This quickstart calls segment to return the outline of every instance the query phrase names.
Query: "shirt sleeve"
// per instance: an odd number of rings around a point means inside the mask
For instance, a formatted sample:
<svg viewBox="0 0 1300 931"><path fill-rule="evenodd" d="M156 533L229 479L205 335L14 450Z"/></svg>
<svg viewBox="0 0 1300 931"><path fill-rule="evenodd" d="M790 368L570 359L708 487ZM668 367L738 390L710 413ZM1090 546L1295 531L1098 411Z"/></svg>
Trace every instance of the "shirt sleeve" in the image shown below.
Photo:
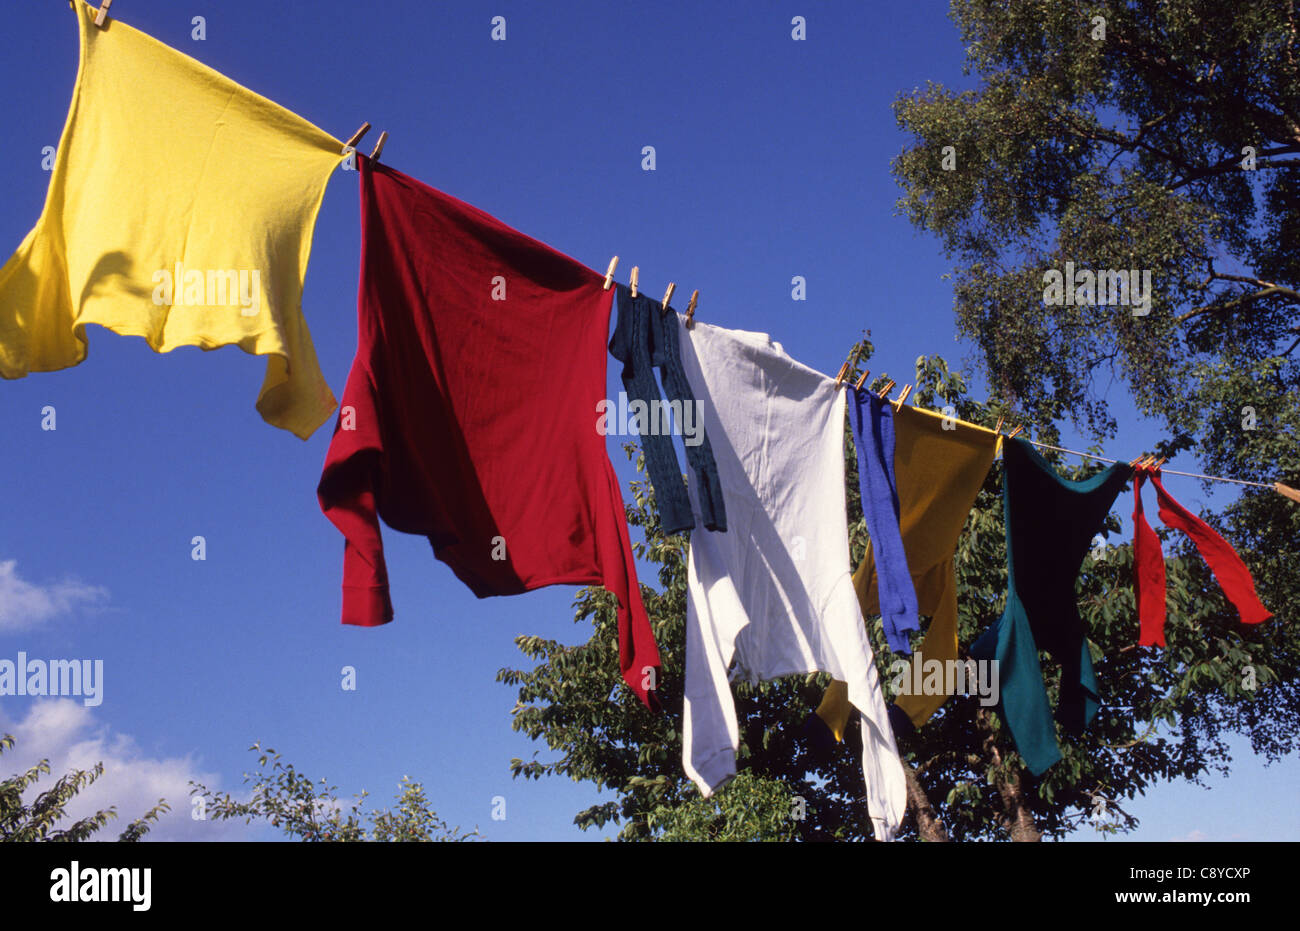
<svg viewBox="0 0 1300 931"><path fill-rule="evenodd" d="M377 626L391 621L393 616L375 496L375 475L382 461L383 450L375 387L367 369L355 363L345 389L343 402L318 489L318 500L325 515L345 537L342 606L342 623L363 626Z"/></svg>

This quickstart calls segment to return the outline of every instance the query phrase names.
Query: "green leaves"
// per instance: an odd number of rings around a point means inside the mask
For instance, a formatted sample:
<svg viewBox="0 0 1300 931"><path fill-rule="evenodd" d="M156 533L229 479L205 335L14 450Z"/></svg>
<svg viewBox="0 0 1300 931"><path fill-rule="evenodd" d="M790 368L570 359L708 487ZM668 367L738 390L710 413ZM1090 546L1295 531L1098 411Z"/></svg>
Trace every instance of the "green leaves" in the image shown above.
<svg viewBox="0 0 1300 931"><path fill-rule="evenodd" d="M481 839L477 830L467 832L447 824L430 809L423 785L403 776L395 808L363 813L364 800L370 795L364 790L348 804L335 797L336 788L322 779L316 782L298 772L269 747L258 758L259 773L245 775L244 782L252 784L249 800L244 802L227 793L212 792L198 782L191 782L191 796L200 800L205 819L216 821L242 819L246 824L262 820L294 839L306 842L431 842L455 842ZM249 750L261 751L260 745L255 743ZM512 769L521 761L513 760Z"/></svg>
<svg viewBox="0 0 1300 931"><path fill-rule="evenodd" d="M56 826L67 817L66 807L79 792L97 780L105 772L101 761L88 771L75 769L58 779L52 788L40 793L29 805L23 802L24 793L50 771L49 760L42 760L26 772L0 781L0 841L29 842L75 842L88 840L117 815L115 806L100 810L61 829ZM142 838L170 806L162 799L141 817L131 822L118 838L119 842L135 842ZM0 753L11 749L16 743L12 735L4 735L0 740Z"/></svg>

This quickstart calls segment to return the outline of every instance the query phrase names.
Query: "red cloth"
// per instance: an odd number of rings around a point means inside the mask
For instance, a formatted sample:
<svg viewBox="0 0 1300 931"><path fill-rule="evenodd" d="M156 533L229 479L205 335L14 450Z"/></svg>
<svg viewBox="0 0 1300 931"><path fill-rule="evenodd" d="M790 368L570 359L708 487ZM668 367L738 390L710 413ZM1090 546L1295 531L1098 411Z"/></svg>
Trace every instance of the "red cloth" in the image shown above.
<svg viewBox="0 0 1300 931"><path fill-rule="evenodd" d="M1147 473L1145 469L1139 468L1134 471L1134 587L1140 622L1140 634L1139 645L1152 645L1165 646L1164 626L1166 621L1166 572L1160 539L1145 519L1141 495L1141 489Z"/></svg>
<svg viewBox="0 0 1300 931"><path fill-rule="evenodd" d="M602 276L476 209L358 153L363 249L358 304L358 345L318 489L321 509L345 536L342 623L375 626L393 619L378 516L394 530L427 536L439 558L479 597L515 594L555 584L602 584L617 596L622 677L644 703L657 709L656 695L642 683L658 683L659 654L640 595L620 487L597 426L597 403L604 398L607 336L613 291L604 291Z"/></svg>
<svg viewBox="0 0 1300 931"><path fill-rule="evenodd" d="M1159 470L1138 468L1135 472L1135 537L1134 541L1135 585L1140 617L1140 645L1165 645L1166 593L1164 562L1159 539L1147 523L1142 511L1141 488L1144 478L1148 474L1157 492L1160 518L1166 525L1183 531L1192 541L1210 568L1228 600L1236 607L1244 624L1258 624L1273 616L1258 599L1250 573L1238 554L1218 533L1172 498L1163 487Z"/></svg>

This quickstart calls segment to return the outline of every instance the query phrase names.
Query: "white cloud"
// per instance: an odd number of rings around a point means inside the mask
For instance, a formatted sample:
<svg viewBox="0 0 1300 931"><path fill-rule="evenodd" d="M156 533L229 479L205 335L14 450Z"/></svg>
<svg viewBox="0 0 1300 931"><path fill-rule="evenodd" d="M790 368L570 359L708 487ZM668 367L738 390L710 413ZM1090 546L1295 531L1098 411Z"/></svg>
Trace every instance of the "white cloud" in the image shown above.
<svg viewBox="0 0 1300 931"><path fill-rule="evenodd" d="M43 586L35 585L19 577L15 560L0 561L0 632L10 632L33 628L57 616L70 613L80 605L95 606L107 600L109 591L101 587L87 585L72 579L66 579Z"/></svg>
<svg viewBox="0 0 1300 931"><path fill-rule="evenodd" d="M1198 829L1193 829L1183 836L1177 837L1169 839L1173 842L1203 842L1208 840L1208 836L1202 831Z"/></svg>
<svg viewBox="0 0 1300 931"><path fill-rule="evenodd" d="M219 789L220 776L216 773L199 771L191 756L159 759L146 757L131 736L112 732L110 727L95 720L95 709L86 707L79 701L65 698L35 701L21 721L10 721L0 712L0 734L11 733L16 745L0 755L0 778L26 771L42 759L49 759L50 771L24 792L24 802L30 804L40 792L49 789L59 777L74 769L91 770L98 761L104 763L104 772L94 783L80 791L67 805L67 817L54 827L59 830L98 810L116 806L117 816L91 838L114 842L125 827L164 798L172 807L145 836L145 840L178 841L257 840L258 825L246 826L241 822L196 821L192 817L189 780L196 780L212 790Z"/></svg>

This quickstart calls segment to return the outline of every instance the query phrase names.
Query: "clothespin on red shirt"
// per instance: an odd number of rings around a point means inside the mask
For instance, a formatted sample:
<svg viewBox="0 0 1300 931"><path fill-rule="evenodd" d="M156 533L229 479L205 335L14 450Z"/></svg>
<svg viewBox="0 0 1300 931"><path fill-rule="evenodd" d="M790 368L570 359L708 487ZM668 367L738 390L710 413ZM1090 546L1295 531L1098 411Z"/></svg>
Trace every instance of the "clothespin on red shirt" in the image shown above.
<svg viewBox="0 0 1300 931"><path fill-rule="evenodd" d="M616 255L610 260L602 289L607 290L611 288L613 281L613 277L620 258Z"/></svg>
<svg viewBox="0 0 1300 931"><path fill-rule="evenodd" d="M388 137L387 131L383 131L380 136L374 149L370 157L371 161L378 161Z"/></svg>
<svg viewBox="0 0 1300 931"><path fill-rule="evenodd" d="M103 28L107 18L109 10L114 0L103 0L96 14L94 21L97 27Z"/></svg>
<svg viewBox="0 0 1300 931"><path fill-rule="evenodd" d="M690 329L693 325L693 319L698 300L699 293L698 289L693 291L691 298L688 305L685 324L686 328Z"/></svg>

